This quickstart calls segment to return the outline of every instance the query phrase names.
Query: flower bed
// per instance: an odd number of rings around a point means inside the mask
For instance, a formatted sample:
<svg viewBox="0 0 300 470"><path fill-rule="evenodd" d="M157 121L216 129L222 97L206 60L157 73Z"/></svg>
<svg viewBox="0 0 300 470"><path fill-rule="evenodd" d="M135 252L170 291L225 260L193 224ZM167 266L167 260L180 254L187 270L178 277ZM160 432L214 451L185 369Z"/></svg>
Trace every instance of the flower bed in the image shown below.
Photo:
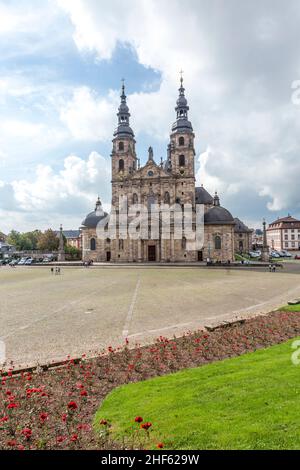
<svg viewBox="0 0 300 470"><path fill-rule="evenodd" d="M85 357L78 363L70 358L66 366L47 371L27 372L15 376L12 368L7 375L2 374L0 391L1 397L0 424L0 449L98 449L113 448L116 444L108 441L102 433L95 433L92 427L94 415L104 397L115 387L125 383L137 381L191 367L196 367L210 362L232 357L282 342L290 338L300 335L300 314L295 312L275 312L268 315L251 319L242 324L237 324L217 329L211 332L200 331L187 333L183 337L170 339L160 337L153 345L142 347L136 345L131 350L128 343L117 349L110 347L96 358L89 360Z"/></svg>

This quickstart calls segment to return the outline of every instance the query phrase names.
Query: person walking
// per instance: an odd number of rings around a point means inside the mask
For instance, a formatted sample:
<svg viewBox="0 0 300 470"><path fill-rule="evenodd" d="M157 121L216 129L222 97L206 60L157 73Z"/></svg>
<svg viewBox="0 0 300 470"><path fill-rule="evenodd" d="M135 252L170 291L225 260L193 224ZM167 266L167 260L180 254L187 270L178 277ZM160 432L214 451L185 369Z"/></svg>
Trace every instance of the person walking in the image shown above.
<svg viewBox="0 0 300 470"><path fill-rule="evenodd" d="M269 267L269 272L272 272L272 265L270 262Z"/></svg>

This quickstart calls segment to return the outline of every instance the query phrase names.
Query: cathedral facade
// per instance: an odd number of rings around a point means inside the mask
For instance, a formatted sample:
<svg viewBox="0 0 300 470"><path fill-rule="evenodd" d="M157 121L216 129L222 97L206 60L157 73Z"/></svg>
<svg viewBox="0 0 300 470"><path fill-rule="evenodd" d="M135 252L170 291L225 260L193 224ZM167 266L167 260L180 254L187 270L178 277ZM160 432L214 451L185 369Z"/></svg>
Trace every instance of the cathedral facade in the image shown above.
<svg viewBox="0 0 300 470"><path fill-rule="evenodd" d="M220 199L216 193L213 198L203 186L195 187L195 153L193 128L188 116L189 109L182 78L176 105L176 119L172 127L165 161L155 162L152 147L149 148L147 163L142 167L136 152L136 143L134 133L130 125L130 114L123 84L120 105L118 111L118 125L114 133L111 157L112 181L112 205L116 229L112 237L109 226L113 216L104 213L99 197L94 211L87 215L81 225L82 239L82 256L84 261L113 262L192 262L203 261L234 262L236 238L239 234L235 233L236 222L231 213L220 205ZM202 207L203 233L201 246L191 242L185 235L184 221L182 225L182 237L175 236L174 220L171 216L169 235L162 234L162 207L182 207L183 215L185 206L191 207L192 218L191 227L196 231L197 208ZM136 224L135 237L125 236L121 234L119 216L121 210L120 203L125 198L127 202L128 228L132 219L130 209L142 205L156 216L158 232L155 236L151 236L150 215L147 216L147 230L141 230L141 223ZM99 225L104 225L105 236L99 237Z"/></svg>

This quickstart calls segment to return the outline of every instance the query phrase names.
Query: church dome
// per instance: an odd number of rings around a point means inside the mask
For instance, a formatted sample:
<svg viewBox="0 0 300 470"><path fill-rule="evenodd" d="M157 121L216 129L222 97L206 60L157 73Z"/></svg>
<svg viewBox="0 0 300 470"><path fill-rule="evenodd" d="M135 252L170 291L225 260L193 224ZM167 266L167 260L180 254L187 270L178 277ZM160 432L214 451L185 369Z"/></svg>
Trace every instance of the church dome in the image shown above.
<svg viewBox="0 0 300 470"><path fill-rule="evenodd" d="M82 224L85 228L96 228L99 222L103 219L108 215L107 213L103 211L101 202L99 198L98 198L95 209L93 212L89 213L83 221Z"/></svg>
<svg viewBox="0 0 300 470"><path fill-rule="evenodd" d="M207 224L220 224L218 225L227 224L235 224L234 218L228 210L220 206L215 206L209 210L208 211L204 216L204 223Z"/></svg>

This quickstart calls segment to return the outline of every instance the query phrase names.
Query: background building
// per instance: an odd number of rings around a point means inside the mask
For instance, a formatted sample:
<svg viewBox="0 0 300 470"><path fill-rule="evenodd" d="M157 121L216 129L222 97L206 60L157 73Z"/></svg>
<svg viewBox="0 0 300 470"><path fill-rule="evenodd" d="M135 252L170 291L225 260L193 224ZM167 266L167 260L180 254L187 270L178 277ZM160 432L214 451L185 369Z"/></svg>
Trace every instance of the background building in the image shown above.
<svg viewBox="0 0 300 470"><path fill-rule="evenodd" d="M82 247L81 238L81 234L80 230L63 230L63 236L65 237L67 245L78 249L80 250ZM59 236L60 232L61 231L56 231L57 236Z"/></svg>
<svg viewBox="0 0 300 470"><path fill-rule="evenodd" d="M3 234L5 233L0 232L0 242L4 242L3 243L6 241L7 237L7 235Z"/></svg>
<svg viewBox="0 0 300 470"><path fill-rule="evenodd" d="M252 238L253 230L248 228L240 219L236 218L235 219L234 237L235 241L235 252L238 253L248 253L252 248Z"/></svg>
<svg viewBox="0 0 300 470"><path fill-rule="evenodd" d="M182 240L174 238L174 227L171 223L170 237L164 240L159 231L158 239L154 240L141 234L135 239L121 239L118 235L114 238L98 239L96 232L97 224L107 216L103 209L99 198L94 211L87 215L81 226L83 260L125 262L145 262L149 261L168 262L191 262L209 259L221 262L234 261L235 245L235 220L229 211L221 206L217 192L213 198L203 187L195 187L195 163L194 132L188 117L189 109L182 78L176 108L176 119L172 127L165 161L155 162L153 148L149 147L147 163L142 167L136 153L134 133L130 125L130 115L126 100L125 89L123 84L120 105L118 112L118 126L114 133L111 158L112 168L112 205L115 209L118 218L119 202L122 197L127 197L129 207L140 203L154 214L154 204L159 205L164 203L169 205L180 204L190 204L193 209L193 221L195 226L197 204L204 204L204 246L200 251L189 247L189 242L183 234ZM161 209L155 214L159 220L161 231Z"/></svg>
<svg viewBox="0 0 300 470"><path fill-rule="evenodd" d="M300 220L298 220L289 215L283 218L279 218L275 221L270 224L267 230L267 234L268 244L272 249L280 251L281 250L300 250Z"/></svg>

